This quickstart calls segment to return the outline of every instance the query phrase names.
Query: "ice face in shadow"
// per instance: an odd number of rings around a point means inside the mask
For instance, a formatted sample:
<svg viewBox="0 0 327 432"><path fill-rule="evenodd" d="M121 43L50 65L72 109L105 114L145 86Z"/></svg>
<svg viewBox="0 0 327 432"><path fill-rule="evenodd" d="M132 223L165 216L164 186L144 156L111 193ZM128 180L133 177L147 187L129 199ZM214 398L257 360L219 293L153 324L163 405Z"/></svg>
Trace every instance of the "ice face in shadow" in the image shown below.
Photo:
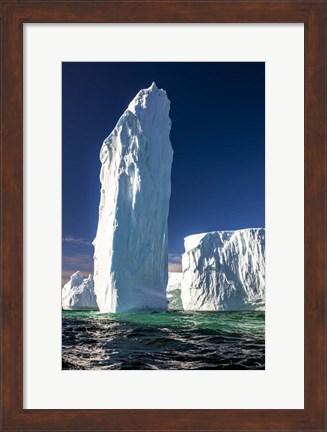
<svg viewBox="0 0 327 432"><path fill-rule="evenodd" d="M265 280L265 232L264 228L254 229L256 228L233 231L220 231L193 235L185 238L185 252L182 257L183 273L181 296L184 310L210 311L241 310L264 310Z"/></svg>
<svg viewBox="0 0 327 432"><path fill-rule="evenodd" d="M183 273L179 272L169 272L168 275L167 293L168 305L168 309L171 310L183 310L183 307L181 299L181 292Z"/></svg>
<svg viewBox="0 0 327 432"><path fill-rule="evenodd" d="M62 309L67 310L75 310L79 311L88 310L98 310L98 306L96 301L96 297L94 291L94 284L92 275L89 275L89 277L84 279L81 273L78 271L73 274L68 282L64 286L62 290Z"/></svg>
<svg viewBox="0 0 327 432"><path fill-rule="evenodd" d="M97 233L94 242L94 278L97 301L101 312L118 312L123 313L161 311L167 310L166 291L168 272L167 225L171 185L170 178L173 153L169 137L171 125L169 115L170 103L164 90L159 90L154 83L149 88L141 90L131 102L112 132L104 141L100 152L101 168L100 176L101 192Z"/></svg>

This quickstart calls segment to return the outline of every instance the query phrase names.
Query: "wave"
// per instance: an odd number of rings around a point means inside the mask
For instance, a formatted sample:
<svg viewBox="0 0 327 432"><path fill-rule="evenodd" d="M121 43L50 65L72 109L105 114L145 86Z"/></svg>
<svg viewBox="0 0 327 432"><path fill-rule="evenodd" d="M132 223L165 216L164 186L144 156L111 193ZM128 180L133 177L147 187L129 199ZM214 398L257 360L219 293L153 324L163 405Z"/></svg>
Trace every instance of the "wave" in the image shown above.
<svg viewBox="0 0 327 432"><path fill-rule="evenodd" d="M123 315L103 314L92 312L63 312L62 353L62 369L81 369L85 370L98 369L153 369L191 370L208 369L265 369L265 312L191 312L175 312L152 314L130 314Z"/></svg>

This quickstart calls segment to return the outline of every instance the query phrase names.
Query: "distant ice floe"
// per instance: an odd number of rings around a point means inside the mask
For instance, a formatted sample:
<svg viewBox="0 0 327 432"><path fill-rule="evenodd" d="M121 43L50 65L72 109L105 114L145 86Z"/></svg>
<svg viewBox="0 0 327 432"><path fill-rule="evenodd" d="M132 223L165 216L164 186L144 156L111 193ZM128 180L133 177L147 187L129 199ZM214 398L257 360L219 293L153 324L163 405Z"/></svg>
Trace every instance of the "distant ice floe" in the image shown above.
<svg viewBox="0 0 327 432"><path fill-rule="evenodd" d="M181 292L183 273L177 272L169 272L168 275L167 293L168 305L168 309L172 311L175 310L183 310L183 307L181 297Z"/></svg>
<svg viewBox="0 0 327 432"><path fill-rule="evenodd" d="M94 284L93 277L91 274L86 278L84 279L80 271L78 271L73 274L68 282L64 286L62 290L62 309L67 310L75 310L79 311L88 310L98 310L98 307L94 290Z"/></svg>

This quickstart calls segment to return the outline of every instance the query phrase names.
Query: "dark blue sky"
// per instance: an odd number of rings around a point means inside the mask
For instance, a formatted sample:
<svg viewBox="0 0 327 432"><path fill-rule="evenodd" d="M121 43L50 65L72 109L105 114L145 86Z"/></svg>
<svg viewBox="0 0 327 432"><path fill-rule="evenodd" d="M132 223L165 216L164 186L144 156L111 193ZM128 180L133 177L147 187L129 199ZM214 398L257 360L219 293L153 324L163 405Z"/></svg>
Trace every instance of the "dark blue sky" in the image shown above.
<svg viewBox="0 0 327 432"><path fill-rule="evenodd" d="M172 262L179 260L172 255L183 253L183 238L188 235L202 232L264 226L265 220L264 192L265 186L265 68L264 63L166 63L66 63L62 64L62 93L63 107L62 126L63 213L62 217L63 245L63 274L79 269L85 273L92 270L92 260L93 248L90 244L96 234L100 186L99 179L100 164L99 153L103 140L107 137L130 102L141 88L147 88L154 80L158 87L166 90L171 103L170 116L172 120L171 141L174 153L169 221L169 250Z"/></svg>

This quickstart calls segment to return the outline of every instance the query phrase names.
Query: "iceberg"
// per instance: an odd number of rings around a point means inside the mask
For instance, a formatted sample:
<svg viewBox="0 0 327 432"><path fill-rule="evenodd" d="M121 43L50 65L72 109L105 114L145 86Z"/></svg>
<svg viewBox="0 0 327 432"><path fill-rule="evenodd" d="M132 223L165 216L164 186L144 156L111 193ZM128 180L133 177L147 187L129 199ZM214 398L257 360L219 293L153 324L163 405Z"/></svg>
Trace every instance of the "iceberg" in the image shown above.
<svg viewBox="0 0 327 432"><path fill-rule="evenodd" d="M86 278L84 279L80 271L78 271L73 274L68 282L64 286L62 290L62 309L67 310L75 310L79 311L88 310L98 310L98 307L94 290L94 285L93 278L91 274Z"/></svg>
<svg viewBox="0 0 327 432"><path fill-rule="evenodd" d="M170 311L175 310L183 310L183 307L181 299L181 292L183 273L179 272L169 272L168 275L167 294L168 304L168 308Z"/></svg>
<svg viewBox="0 0 327 432"><path fill-rule="evenodd" d="M141 90L131 102L108 137L104 140L100 153L101 168L100 175L101 186L98 225L94 245L94 285L100 312L124 313L166 311L168 302L166 292L168 273L168 229L167 224L171 186L170 180L173 152L170 141L171 121L169 117L170 103L164 90L159 88L153 83L149 88Z"/></svg>
<svg viewBox="0 0 327 432"><path fill-rule="evenodd" d="M189 236L184 239L185 251L182 257L183 274L181 296L184 311L219 311L264 310L265 298L265 231L262 227L232 231L220 231L198 234Z"/></svg>

